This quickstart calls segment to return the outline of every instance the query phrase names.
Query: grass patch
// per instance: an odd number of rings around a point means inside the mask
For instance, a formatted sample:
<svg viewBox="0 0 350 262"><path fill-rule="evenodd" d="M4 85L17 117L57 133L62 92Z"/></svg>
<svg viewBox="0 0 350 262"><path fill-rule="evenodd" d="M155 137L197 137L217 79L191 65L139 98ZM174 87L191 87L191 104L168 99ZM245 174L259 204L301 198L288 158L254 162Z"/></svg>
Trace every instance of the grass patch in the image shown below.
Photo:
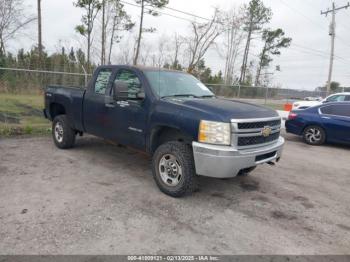
<svg viewBox="0 0 350 262"><path fill-rule="evenodd" d="M0 92L0 136L27 135L37 135L46 134L50 132L51 125L49 121L44 118L42 111L44 107L44 99L42 95L4 94Z"/></svg>
<svg viewBox="0 0 350 262"><path fill-rule="evenodd" d="M272 104L269 103L265 105L265 106L275 110L282 110L283 112L284 108L284 105L282 104Z"/></svg>

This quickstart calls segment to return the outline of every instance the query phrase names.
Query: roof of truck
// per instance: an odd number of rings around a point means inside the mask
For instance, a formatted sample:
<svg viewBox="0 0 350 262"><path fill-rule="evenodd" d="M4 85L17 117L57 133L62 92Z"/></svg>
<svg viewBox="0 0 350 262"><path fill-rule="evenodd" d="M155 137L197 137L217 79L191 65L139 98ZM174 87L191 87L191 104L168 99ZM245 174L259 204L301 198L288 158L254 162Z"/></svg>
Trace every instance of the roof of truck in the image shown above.
<svg viewBox="0 0 350 262"><path fill-rule="evenodd" d="M142 71L159 71L172 72L187 73L183 71L170 69L157 67L146 66L138 65L137 66L133 65L104 65L101 67L107 67L122 66L131 68L138 69Z"/></svg>

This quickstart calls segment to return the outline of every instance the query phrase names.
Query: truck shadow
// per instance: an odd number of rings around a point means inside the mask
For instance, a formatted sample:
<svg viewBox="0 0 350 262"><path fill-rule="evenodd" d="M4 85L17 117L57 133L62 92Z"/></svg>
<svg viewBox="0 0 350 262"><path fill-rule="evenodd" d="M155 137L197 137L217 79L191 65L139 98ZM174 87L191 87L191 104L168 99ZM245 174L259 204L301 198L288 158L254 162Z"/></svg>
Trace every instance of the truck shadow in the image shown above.
<svg viewBox="0 0 350 262"><path fill-rule="evenodd" d="M110 169L111 173L118 173L121 171L129 176L136 178L141 179L149 185L156 187L152 177L151 156L140 151L114 143L92 136L85 136L87 137L77 139L76 145L73 150L79 151L87 161L93 161L96 165L100 165L106 168ZM235 193L259 191L260 185L259 179L252 176L242 177L235 177L227 179L221 179L199 176L198 175L199 189L193 196L205 194L209 196L212 195L213 197L231 199Z"/></svg>

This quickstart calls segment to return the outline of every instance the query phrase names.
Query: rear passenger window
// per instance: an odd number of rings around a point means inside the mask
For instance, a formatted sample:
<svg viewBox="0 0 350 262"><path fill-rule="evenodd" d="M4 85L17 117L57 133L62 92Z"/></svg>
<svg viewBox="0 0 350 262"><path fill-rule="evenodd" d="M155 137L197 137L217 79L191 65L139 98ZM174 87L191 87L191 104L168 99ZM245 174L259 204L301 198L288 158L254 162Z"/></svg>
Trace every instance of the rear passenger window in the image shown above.
<svg viewBox="0 0 350 262"><path fill-rule="evenodd" d="M324 114L340 116L350 117L350 105L332 105L328 106L321 108L321 113Z"/></svg>
<svg viewBox="0 0 350 262"><path fill-rule="evenodd" d="M350 95L347 95L345 99L345 101L350 101Z"/></svg>
<svg viewBox="0 0 350 262"><path fill-rule="evenodd" d="M95 93L100 94L105 94L105 92L107 88L109 81L109 79L112 73L112 70L110 69L101 69L98 74L97 79L96 77L95 88L94 86Z"/></svg>

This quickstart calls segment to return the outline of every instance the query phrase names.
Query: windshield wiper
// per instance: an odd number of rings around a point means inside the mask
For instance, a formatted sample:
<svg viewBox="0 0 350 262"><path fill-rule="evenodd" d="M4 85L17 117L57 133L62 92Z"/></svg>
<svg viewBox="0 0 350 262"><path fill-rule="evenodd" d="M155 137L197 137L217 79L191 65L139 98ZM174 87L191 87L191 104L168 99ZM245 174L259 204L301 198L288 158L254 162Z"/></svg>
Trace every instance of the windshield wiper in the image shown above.
<svg viewBox="0 0 350 262"><path fill-rule="evenodd" d="M199 98L212 98L216 96L214 95L202 95L204 96L199 96Z"/></svg>
<svg viewBox="0 0 350 262"><path fill-rule="evenodd" d="M162 96L161 98L176 97L189 97L200 98L200 96L197 96L193 94L173 94L175 95L170 95Z"/></svg>

